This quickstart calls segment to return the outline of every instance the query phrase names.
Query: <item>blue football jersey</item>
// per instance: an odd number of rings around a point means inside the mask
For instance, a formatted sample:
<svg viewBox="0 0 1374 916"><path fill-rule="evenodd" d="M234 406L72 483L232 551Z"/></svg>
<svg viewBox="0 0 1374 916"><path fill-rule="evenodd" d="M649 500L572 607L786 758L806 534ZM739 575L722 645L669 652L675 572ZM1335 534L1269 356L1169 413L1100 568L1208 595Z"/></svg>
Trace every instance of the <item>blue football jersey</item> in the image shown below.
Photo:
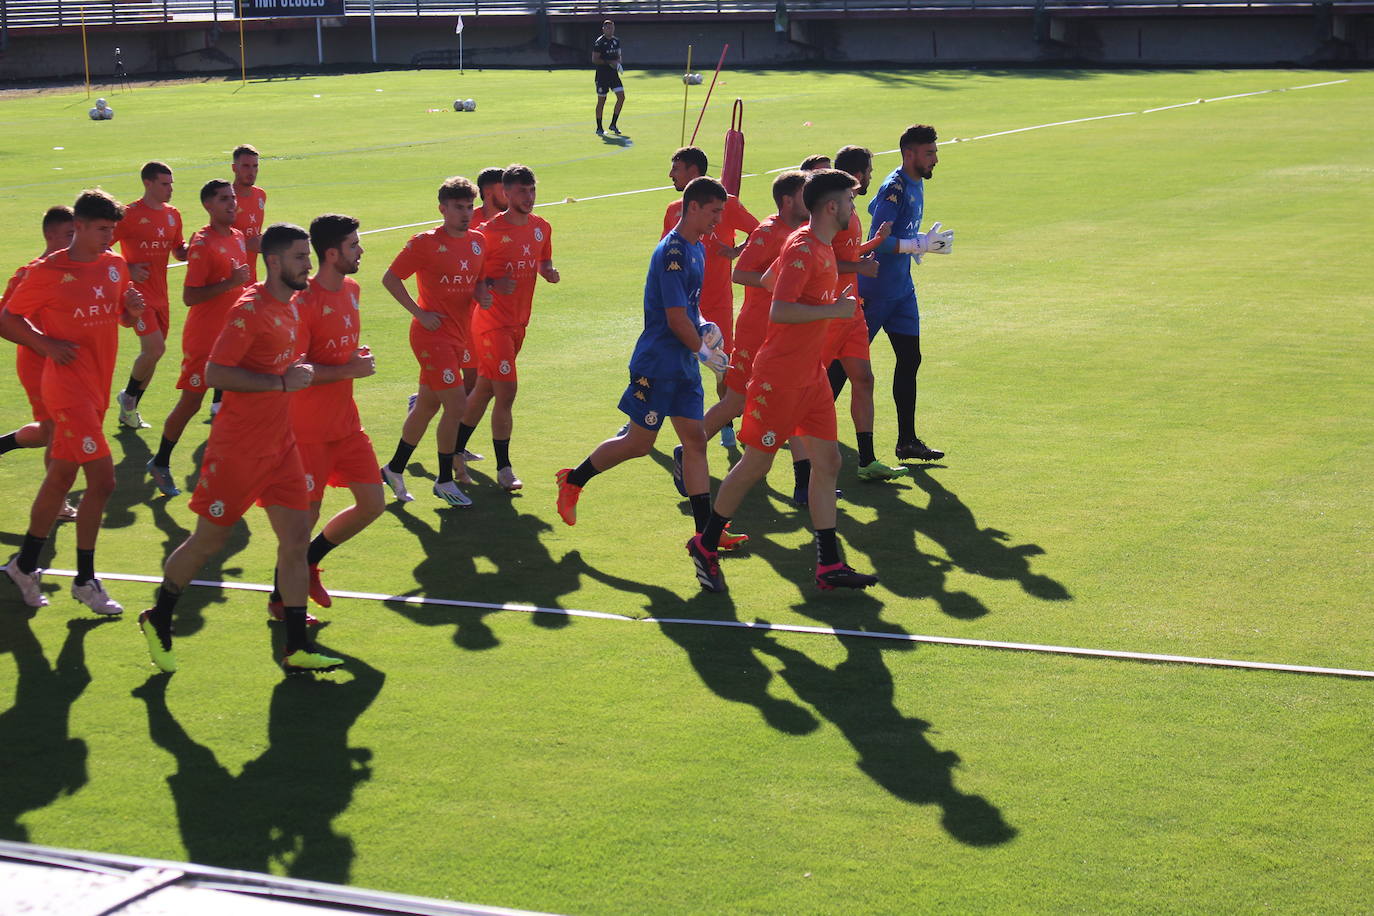
<svg viewBox="0 0 1374 916"><path fill-rule="evenodd" d="M694 325L700 325L699 302L705 266L705 253L701 243L687 243L675 229L658 243L651 258L643 295L644 329L638 339L629 366L631 374L653 378L690 378L699 375L695 354L683 346L668 324L668 309L684 308Z"/></svg>
<svg viewBox="0 0 1374 916"><path fill-rule="evenodd" d="M890 221L892 226L890 239L915 239L919 231L923 215L923 181L910 179L899 167L886 177L869 205L871 217L869 232L870 240L881 223ZM874 253L879 265L878 277L859 277L859 292L864 299L887 301L907 297L915 291L911 273L911 256L895 251L879 251Z"/></svg>

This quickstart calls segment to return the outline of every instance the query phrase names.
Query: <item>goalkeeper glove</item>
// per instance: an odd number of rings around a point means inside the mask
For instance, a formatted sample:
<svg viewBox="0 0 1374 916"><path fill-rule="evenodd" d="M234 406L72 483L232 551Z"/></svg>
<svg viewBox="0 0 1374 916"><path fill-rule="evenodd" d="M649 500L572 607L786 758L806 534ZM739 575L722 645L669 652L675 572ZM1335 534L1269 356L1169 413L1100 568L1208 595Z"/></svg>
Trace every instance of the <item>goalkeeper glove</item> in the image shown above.
<svg viewBox="0 0 1374 916"><path fill-rule="evenodd" d="M730 367L729 358L723 349L708 347L704 342L696 355L698 360L719 375L723 375Z"/></svg>
<svg viewBox="0 0 1374 916"><path fill-rule="evenodd" d="M947 254L951 253L954 237L954 230L941 230L941 222L934 222L927 233L918 233L914 239L899 239L897 243L897 249L900 253L909 254L921 254L928 253Z"/></svg>
<svg viewBox="0 0 1374 916"><path fill-rule="evenodd" d="M701 324L698 329L703 345L711 349L715 349L720 348L723 342L723 335L718 326L713 322L708 321Z"/></svg>

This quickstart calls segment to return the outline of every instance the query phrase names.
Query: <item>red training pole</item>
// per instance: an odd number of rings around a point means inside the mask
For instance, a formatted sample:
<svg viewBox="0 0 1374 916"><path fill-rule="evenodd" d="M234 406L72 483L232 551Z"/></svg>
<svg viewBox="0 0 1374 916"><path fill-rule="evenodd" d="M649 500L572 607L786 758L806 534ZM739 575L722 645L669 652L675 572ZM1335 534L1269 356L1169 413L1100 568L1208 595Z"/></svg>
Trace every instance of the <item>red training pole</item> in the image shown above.
<svg viewBox="0 0 1374 916"><path fill-rule="evenodd" d="M724 47L710 86L692 136L691 142L694 146L696 136L698 131L712 92L730 44L726 43Z"/></svg>

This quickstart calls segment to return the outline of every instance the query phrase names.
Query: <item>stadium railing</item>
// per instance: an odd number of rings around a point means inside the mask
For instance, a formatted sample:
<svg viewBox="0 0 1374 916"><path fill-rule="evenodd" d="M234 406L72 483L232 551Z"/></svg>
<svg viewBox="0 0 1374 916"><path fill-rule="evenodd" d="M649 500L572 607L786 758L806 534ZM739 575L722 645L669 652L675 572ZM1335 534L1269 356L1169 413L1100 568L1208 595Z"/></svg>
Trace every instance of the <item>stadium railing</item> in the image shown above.
<svg viewBox="0 0 1374 916"><path fill-rule="evenodd" d="M778 0L514 0L346 0L347 16L459 16L526 16L541 13L554 17L674 14L742 14L771 17L778 9ZM1345 8L1371 8L1368 0L782 0L788 13L796 14L826 14L864 12L937 10L950 12L1006 9L1083 10L1186 10L1191 12L1292 11L1325 7L1335 12ZM70 27L84 24L88 26L118 26L234 19L236 0L0 0L0 20L7 29Z"/></svg>

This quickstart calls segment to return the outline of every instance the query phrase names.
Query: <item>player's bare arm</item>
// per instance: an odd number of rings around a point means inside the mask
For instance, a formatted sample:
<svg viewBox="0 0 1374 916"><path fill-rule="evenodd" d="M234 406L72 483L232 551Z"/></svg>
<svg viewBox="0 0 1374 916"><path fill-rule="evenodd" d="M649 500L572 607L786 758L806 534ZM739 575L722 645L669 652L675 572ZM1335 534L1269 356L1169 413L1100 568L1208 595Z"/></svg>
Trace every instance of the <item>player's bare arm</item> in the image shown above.
<svg viewBox="0 0 1374 916"><path fill-rule="evenodd" d="M443 315L437 312L423 310L410 294L403 281L388 269L382 276L382 285L394 299L408 311L421 325L425 330L433 332L438 330L443 320Z"/></svg>
<svg viewBox="0 0 1374 916"><path fill-rule="evenodd" d="M311 386L321 385L344 380L366 378L376 373L375 358L367 346L361 346L347 362L339 365L313 364L314 371Z"/></svg>
<svg viewBox="0 0 1374 916"><path fill-rule="evenodd" d="M548 282L552 284L557 284L560 280L560 275L558 271L551 260L540 262L538 269L539 274Z"/></svg>
<svg viewBox="0 0 1374 916"><path fill-rule="evenodd" d="M220 282L199 287L187 286L183 288L183 302L189 308L212 299L232 289L246 285L250 277L250 270L247 264L236 266L227 279Z"/></svg>
<svg viewBox="0 0 1374 916"><path fill-rule="evenodd" d="M665 310L667 323L670 329L683 346L695 354L700 350L703 342L697 327L691 320L684 308L670 308Z"/></svg>
<svg viewBox="0 0 1374 916"><path fill-rule="evenodd" d="M149 278L151 269L149 264L145 263L129 263L128 266L131 280L136 283L145 283Z"/></svg>
<svg viewBox="0 0 1374 916"><path fill-rule="evenodd" d="M4 309L0 314L0 337L17 344L28 347L58 365L67 365L76 358L80 346L71 342L46 335L36 329L26 317L13 314Z"/></svg>
<svg viewBox="0 0 1374 916"><path fill-rule="evenodd" d="M206 386L229 391L250 393L280 391L295 392L310 386L315 372L314 365L302 362L293 364L281 375L262 373L247 369L210 362L206 369Z"/></svg>
<svg viewBox="0 0 1374 916"><path fill-rule="evenodd" d="M780 300L774 300L770 310L770 321L782 324L802 324L825 319L853 317L858 302L852 296L844 295L831 305L819 306Z"/></svg>
<svg viewBox="0 0 1374 916"><path fill-rule="evenodd" d="M771 286L765 286L763 278L765 273L757 271L746 271L739 268L734 268L732 272L732 282L739 285L748 286L759 288L771 289Z"/></svg>

